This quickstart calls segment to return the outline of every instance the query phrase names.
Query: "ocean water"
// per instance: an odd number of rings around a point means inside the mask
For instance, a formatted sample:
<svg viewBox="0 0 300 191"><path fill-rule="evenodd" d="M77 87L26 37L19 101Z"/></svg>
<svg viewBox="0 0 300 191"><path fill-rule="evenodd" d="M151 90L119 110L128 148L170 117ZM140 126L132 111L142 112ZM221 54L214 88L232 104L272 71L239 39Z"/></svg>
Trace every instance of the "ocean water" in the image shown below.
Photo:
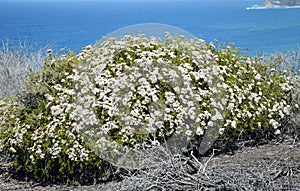
<svg viewBox="0 0 300 191"><path fill-rule="evenodd" d="M33 1L27 0L12 1L8 0L0 0L0 40L4 40L8 39L12 44L17 44L23 42L32 47L37 48L50 45L56 50L66 47L78 53L84 45L94 44L102 36L107 35L115 30L132 25L146 23L160 23L175 26L185 30L197 37L202 38L209 42L216 39L220 42L233 43L242 50L248 49L249 54L256 54L258 51L265 54L273 53L278 51L283 52L293 49L299 49L300 45L300 8L288 9L266 9L260 6L265 2L262 0L110 0L64 0L60 1L42 0L37 0Z"/></svg>

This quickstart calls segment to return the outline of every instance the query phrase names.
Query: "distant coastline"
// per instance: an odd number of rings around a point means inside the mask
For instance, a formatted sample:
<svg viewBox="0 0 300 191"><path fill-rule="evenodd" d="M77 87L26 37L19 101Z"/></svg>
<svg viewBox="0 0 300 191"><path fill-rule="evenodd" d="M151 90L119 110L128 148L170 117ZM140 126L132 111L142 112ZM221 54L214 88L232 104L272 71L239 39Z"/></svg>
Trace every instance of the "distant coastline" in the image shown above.
<svg viewBox="0 0 300 191"><path fill-rule="evenodd" d="M265 4L263 5L254 5L250 7L246 7L247 10L251 10L268 9L283 9L288 8L286 9L295 8L300 8L300 0L265 0Z"/></svg>
<svg viewBox="0 0 300 191"><path fill-rule="evenodd" d="M265 3L265 7L268 8L287 8L296 7L300 7L300 0L266 0Z"/></svg>

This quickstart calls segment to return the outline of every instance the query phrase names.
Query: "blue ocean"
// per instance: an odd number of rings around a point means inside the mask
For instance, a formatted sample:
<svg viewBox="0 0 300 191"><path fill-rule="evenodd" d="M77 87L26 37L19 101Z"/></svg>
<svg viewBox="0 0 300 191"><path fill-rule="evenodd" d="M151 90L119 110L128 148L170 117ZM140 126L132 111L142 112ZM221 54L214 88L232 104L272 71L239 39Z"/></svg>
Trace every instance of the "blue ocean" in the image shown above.
<svg viewBox="0 0 300 191"><path fill-rule="evenodd" d="M49 45L55 50L66 47L78 53L84 45L92 45L103 36L107 35L121 28L136 24L149 23L160 23L178 27L192 34L209 42L216 39L220 42L233 43L243 51L247 49L249 54L255 54L258 52L265 54L275 53L279 51L284 52L294 49L299 49L300 45L300 8L266 9L260 6L264 4L264 0L144 0L61 0L37 0L33 1L27 0L0 0L0 40L8 40L13 44L24 42L31 47L37 48Z"/></svg>

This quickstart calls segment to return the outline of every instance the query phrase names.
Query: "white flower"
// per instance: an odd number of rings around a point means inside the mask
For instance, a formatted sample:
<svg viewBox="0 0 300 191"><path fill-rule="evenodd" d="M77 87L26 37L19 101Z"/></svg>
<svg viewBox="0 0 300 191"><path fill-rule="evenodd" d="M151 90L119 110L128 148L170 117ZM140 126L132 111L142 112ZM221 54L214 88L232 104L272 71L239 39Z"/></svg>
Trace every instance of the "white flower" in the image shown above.
<svg viewBox="0 0 300 191"><path fill-rule="evenodd" d="M13 153L15 153L17 151L12 147L11 146L9 150Z"/></svg>
<svg viewBox="0 0 300 191"><path fill-rule="evenodd" d="M46 94L45 95L46 99L51 102L55 99L54 98L52 95Z"/></svg>
<svg viewBox="0 0 300 191"><path fill-rule="evenodd" d="M200 136L204 134L204 130L200 127L198 127L196 131L196 134Z"/></svg>
<svg viewBox="0 0 300 191"><path fill-rule="evenodd" d="M232 110L234 107L234 103L229 103L227 108L230 110Z"/></svg>
<svg viewBox="0 0 300 191"><path fill-rule="evenodd" d="M231 123L231 127L234 128L236 128L236 121L232 121Z"/></svg>
<svg viewBox="0 0 300 191"><path fill-rule="evenodd" d="M222 135L224 133L225 129L223 128L219 128L219 134Z"/></svg>
<svg viewBox="0 0 300 191"><path fill-rule="evenodd" d="M58 115L64 112L63 111L63 110L61 106L59 105L54 105L56 106L53 106L49 109L51 109L51 114L54 115Z"/></svg>
<svg viewBox="0 0 300 191"><path fill-rule="evenodd" d="M261 79L261 75L258 73L257 75L256 73L255 79L260 80Z"/></svg>
<svg viewBox="0 0 300 191"><path fill-rule="evenodd" d="M273 133L276 135L280 134L282 132L278 129Z"/></svg>
<svg viewBox="0 0 300 191"><path fill-rule="evenodd" d="M188 136L186 137L191 137L193 133L191 130L187 130L185 134Z"/></svg>
<svg viewBox="0 0 300 191"><path fill-rule="evenodd" d="M276 120L272 119L270 119L269 123L274 127L272 128L277 129L279 125L279 124Z"/></svg>
<svg viewBox="0 0 300 191"><path fill-rule="evenodd" d="M160 145L159 141L155 140L150 142L152 143L151 144L155 146L159 146Z"/></svg>

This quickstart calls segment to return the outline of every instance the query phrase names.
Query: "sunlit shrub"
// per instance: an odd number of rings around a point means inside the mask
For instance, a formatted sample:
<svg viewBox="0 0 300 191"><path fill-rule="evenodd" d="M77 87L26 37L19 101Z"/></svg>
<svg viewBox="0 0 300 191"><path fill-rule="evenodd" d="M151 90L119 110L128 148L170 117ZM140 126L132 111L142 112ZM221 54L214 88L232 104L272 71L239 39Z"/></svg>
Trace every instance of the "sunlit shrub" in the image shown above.
<svg viewBox="0 0 300 191"><path fill-rule="evenodd" d="M80 114L87 112L87 116L81 115L81 120L78 128L85 130L88 123L99 125L99 128L94 128L89 136L95 136L98 132L109 131L118 143L138 145L140 136L153 137L163 136L182 131L184 135L191 139L196 135L201 137L205 132L207 128L211 128L215 125L210 120L216 118L218 113L213 111L217 104L221 104L219 108L222 112L222 102L226 106L222 113L225 123L218 129L222 139L228 140L245 139L252 139L257 141L262 138L271 137L280 133L281 126L280 121L289 114L290 106L290 92L292 88L288 80L281 71L273 71L274 64L266 65L253 58L245 57L230 47L216 49L212 44L208 45L201 41L184 41L177 38L172 39L162 46L154 39L146 39L142 37L125 37L123 41L109 40L103 43L101 47L92 49L84 54L81 54L83 60L89 60L87 66L83 66L73 78L80 79L81 88L77 93L89 107L83 108L83 104L79 105ZM176 76L187 76L183 81L191 83L191 87L181 90L177 85L171 86L162 86L161 82L166 80L166 74L160 74L162 79L157 81L157 77L152 75L156 66L160 69L165 67L169 70L173 70L170 65L175 66L180 69L174 71L170 77L178 80ZM122 98L122 104L116 104L116 109L112 103L118 102L116 98L120 97L121 86L133 91L126 96L122 95L126 102ZM191 102L191 106L184 105L191 100L183 99L179 92L185 92L189 95L193 95L195 99ZM166 106L163 110L159 107L156 112L150 105L158 104ZM194 119L197 123L186 124L186 119ZM224 95L223 99L216 97L213 91ZM146 72L140 68L141 64L150 71ZM123 111L120 106L130 108L130 111ZM167 100L170 93L174 96L173 100ZM94 107L96 112L90 113L90 106ZM169 106L179 101L178 107ZM136 133L136 124L142 132ZM209 80L216 81L216 84L208 84ZM127 78L135 82L128 83ZM127 72L135 67L134 72ZM121 112L127 112L124 117ZM186 71L186 75L179 72ZM127 118L120 121L121 117ZM115 94L114 89L119 91ZM157 112L157 116L152 115ZM195 105L196 109L192 110Z"/></svg>
<svg viewBox="0 0 300 191"><path fill-rule="evenodd" d="M40 181L61 182L68 182L74 184L79 183L83 184L97 182L109 178L109 165L89 150L89 149L83 142L80 135L72 126L72 121L69 117L69 109L71 105L71 98L69 99L63 95L58 87L72 88L72 83L64 80L78 63L77 58L72 52L70 55L63 55L58 58L54 58L49 55L40 71L32 75L25 85L27 90L21 96L9 98L2 102L0 111L1 123L2 150L8 153L15 159L14 164L16 171L19 175L28 176ZM62 105L60 113L56 115L51 110L58 101L62 99L70 104ZM51 103L50 98L53 99Z"/></svg>
<svg viewBox="0 0 300 191"><path fill-rule="evenodd" d="M82 179L81 175L88 171L92 174L91 178L103 178L105 172L108 172L108 165L96 154L117 151L119 147L126 148L132 147L139 148L144 141L151 143L166 140L172 136L185 136L189 140L200 141L209 128L218 128L219 141L242 140L270 138L281 132L281 120L289 115L291 86L289 80L282 72L272 69L273 65L266 65L258 59L246 57L230 47L216 49L213 44L208 44L201 39L187 40L177 36L173 37L167 34L165 43L156 38L146 38L142 35L134 36L126 36L121 40L107 39L100 45L93 47L87 46L77 55L72 54L55 57L49 56L40 72L32 75L26 86L29 91L11 103L2 103L0 119L1 125L2 149L14 157L17 171L21 169L41 180L61 179L65 181L70 178L74 180ZM93 141L86 143L86 136ZM96 147L98 152L94 153Z"/></svg>
<svg viewBox="0 0 300 191"><path fill-rule="evenodd" d="M220 66L224 66L226 70L224 77L227 85L226 90L227 105L226 109L224 129L226 134L224 137L225 140L254 140L254 142L258 142L273 138L278 134L280 134L283 127L281 122L287 119L290 114L291 106L291 99L293 87L290 81L290 76L286 75L279 67L280 63L272 61L267 63L257 57L253 58L247 57L240 55L238 49L232 49L231 47L215 50L215 52L218 56L218 62Z"/></svg>
<svg viewBox="0 0 300 191"><path fill-rule="evenodd" d="M284 125L283 134L285 136L294 136L297 140L297 136L298 138L300 134L300 106L299 108L300 102L300 80L299 76L300 72L300 49L297 50L291 50L287 52L283 53L278 52L280 53L273 54L267 57L265 56L260 58L265 62L265 63L273 65L273 70L279 71L283 74L290 79L293 88L291 92L291 104L290 115L287 119L283 121Z"/></svg>

